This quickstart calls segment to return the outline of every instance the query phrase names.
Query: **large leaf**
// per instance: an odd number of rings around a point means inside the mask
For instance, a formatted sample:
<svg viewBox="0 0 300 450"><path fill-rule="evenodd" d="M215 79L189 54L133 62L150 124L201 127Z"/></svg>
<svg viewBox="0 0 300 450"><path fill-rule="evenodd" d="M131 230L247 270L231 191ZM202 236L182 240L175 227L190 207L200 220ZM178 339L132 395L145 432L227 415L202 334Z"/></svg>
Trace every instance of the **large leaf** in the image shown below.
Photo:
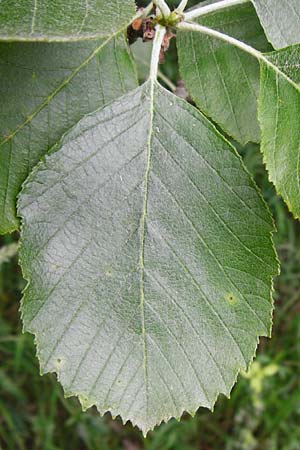
<svg viewBox="0 0 300 450"><path fill-rule="evenodd" d="M81 43L57 44L35 43L0 44L0 74L1 78L0 91L1 101L0 118L0 234L17 228L18 224L15 211L15 203L21 184L42 155L72 126L86 113L91 112L137 86L136 77L123 35L113 39Z"/></svg>
<svg viewBox="0 0 300 450"><path fill-rule="evenodd" d="M35 333L42 372L56 371L67 395L78 395L85 408L95 404L101 413L109 410L138 425L145 433L155 425L173 416L180 417L184 409L192 413L201 405L212 408L219 391L228 395L240 368L245 368L253 358L259 335L269 335L272 304L270 293L272 275L277 274L277 264L270 234L274 228L269 213L251 178L233 148L195 108L165 90L156 83L149 82L103 109L83 119L63 139L54 152L35 168L24 185L19 204L19 212L22 217L21 262L25 278L29 281L22 303L22 314L25 330Z"/></svg>
<svg viewBox="0 0 300 450"><path fill-rule="evenodd" d="M30 41L52 41L75 40L100 37L111 35L122 29L126 28L135 13L135 5L134 0L67 0L44 1L38 0L2 0L0 8L0 40L11 41L21 40Z"/></svg>
<svg viewBox="0 0 300 450"><path fill-rule="evenodd" d="M264 157L264 161L268 170L270 179L274 184L278 192L282 195L290 210L296 218L300 218L300 102L300 75L299 71L300 51L300 46L295 46L267 55L267 60L261 62L261 83L259 109L259 117L262 129L262 142L261 147Z"/></svg>
<svg viewBox="0 0 300 450"><path fill-rule="evenodd" d="M243 144L249 141L260 142L260 132L257 117L257 101L259 82L259 65L257 61L246 53L220 40L197 33L180 31L177 36L180 70L187 89L199 108L203 111L222 127L228 134ZM198 18L198 23L225 33L247 43L260 50L264 51L268 49L268 45L253 6L249 3L221 10L202 18Z"/></svg>
<svg viewBox="0 0 300 450"><path fill-rule="evenodd" d="M300 5L299 0L252 0L265 30L266 34L270 41L277 50L292 44L300 43Z"/></svg>

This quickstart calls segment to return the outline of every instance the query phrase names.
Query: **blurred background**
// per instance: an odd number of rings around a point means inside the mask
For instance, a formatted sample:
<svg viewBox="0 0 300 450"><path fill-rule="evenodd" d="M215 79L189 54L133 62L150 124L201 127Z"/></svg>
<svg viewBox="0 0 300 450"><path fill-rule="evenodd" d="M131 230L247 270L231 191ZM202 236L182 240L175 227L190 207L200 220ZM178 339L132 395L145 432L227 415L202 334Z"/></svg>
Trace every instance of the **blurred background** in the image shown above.
<svg viewBox="0 0 300 450"><path fill-rule="evenodd" d="M213 450L300 450L300 224L294 221L268 181L262 162L258 145L249 144L244 148L237 147L247 167L254 177L272 211L277 227L277 232L274 237L281 264L281 274L275 281L275 309L273 339L261 339L256 359L248 373L240 375L230 399L220 396L213 413L201 407L194 418L184 415L180 423L174 420L160 426L143 439L141 433L129 424L123 425L120 419L113 420L109 414L101 418L93 408L83 414L76 398L65 399L53 373L40 377L32 335L22 333L19 309L22 289L25 285L17 260L17 249L18 233L0 237L0 450ZM171 87L179 81L174 41L164 63L160 68L162 78L167 86ZM143 44L139 42L132 47L138 63L141 81L147 75L147 55L151 50L151 44Z"/></svg>

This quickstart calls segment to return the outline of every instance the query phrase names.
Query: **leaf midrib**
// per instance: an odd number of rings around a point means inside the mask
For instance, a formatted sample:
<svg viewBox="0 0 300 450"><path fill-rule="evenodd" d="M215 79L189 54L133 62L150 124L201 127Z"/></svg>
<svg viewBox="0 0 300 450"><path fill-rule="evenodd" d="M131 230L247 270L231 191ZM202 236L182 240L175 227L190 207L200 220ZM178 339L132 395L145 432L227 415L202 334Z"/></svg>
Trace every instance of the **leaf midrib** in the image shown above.
<svg viewBox="0 0 300 450"><path fill-rule="evenodd" d="M149 179L151 163L151 145L153 133L154 102L154 79L149 79L150 87L150 95L149 108L150 112L149 129L147 143L147 157L144 178L144 191L142 213L140 223L140 246L139 257L140 279L140 297L141 319L142 332L143 350L143 368L145 388L146 404L146 415L148 418L148 379L147 356L146 331L145 324L145 263L144 259L145 251L145 233L147 212L148 198Z"/></svg>

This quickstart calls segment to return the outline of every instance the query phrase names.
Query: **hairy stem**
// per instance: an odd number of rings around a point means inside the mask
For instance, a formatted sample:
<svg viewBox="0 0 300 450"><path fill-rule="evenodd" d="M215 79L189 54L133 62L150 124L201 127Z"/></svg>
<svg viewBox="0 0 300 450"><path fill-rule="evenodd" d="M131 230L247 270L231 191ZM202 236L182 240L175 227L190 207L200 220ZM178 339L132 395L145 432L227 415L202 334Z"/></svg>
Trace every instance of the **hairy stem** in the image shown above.
<svg viewBox="0 0 300 450"><path fill-rule="evenodd" d="M189 0L181 0L181 1L177 8L176 7L176 12L180 14L183 13L187 5L188 1Z"/></svg>
<svg viewBox="0 0 300 450"><path fill-rule="evenodd" d="M232 37L220 32L202 25L195 23L190 23L185 21L177 24L176 28L180 30L186 31L199 32L224 41L233 45L248 53L249 53L253 56L258 59L265 59L262 53L250 46Z"/></svg>
<svg viewBox="0 0 300 450"><path fill-rule="evenodd" d="M166 28L161 26L162 25L157 25L155 29L156 33L155 32L155 37L153 42L153 46L151 59L150 68L150 74L149 76L150 80L154 81L157 79L158 71L159 58L162 44L166 31Z"/></svg>
<svg viewBox="0 0 300 450"><path fill-rule="evenodd" d="M252 47L232 37L222 33L210 28L194 23L185 22L181 22L176 25L176 27L178 30L194 32L198 32L223 41L234 46L256 58L256 59L270 67L277 73L284 78L299 91L300 90L299 86L269 60L259 51Z"/></svg>
<svg viewBox="0 0 300 450"><path fill-rule="evenodd" d="M163 16L166 18L170 16L171 12L169 7L165 1L166 0L155 0L155 3L156 5L160 10Z"/></svg>
<svg viewBox="0 0 300 450"><path fill-rule="evenodd" d="M234 6L245 3L251 1L249 0L222 0L222 1L209 5L201 7L201 6L194 9L184 14L184 18L186 21L190 21L198 17L203 16L229 7Z"/></svg>

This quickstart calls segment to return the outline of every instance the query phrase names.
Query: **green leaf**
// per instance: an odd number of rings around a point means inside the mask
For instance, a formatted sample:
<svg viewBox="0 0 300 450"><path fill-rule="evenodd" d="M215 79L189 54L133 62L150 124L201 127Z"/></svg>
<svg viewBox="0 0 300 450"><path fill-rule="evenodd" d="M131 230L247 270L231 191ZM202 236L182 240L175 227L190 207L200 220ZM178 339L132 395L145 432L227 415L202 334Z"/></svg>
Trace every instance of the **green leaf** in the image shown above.
<svg viewBox="0 0 300 450"><path fill-rule="evenodd" d="M56 371L67 395L78 395L84 409L94 404L102 414L108 410L138 425L145 433L163 420L181 416L184 410L194 413L200 405L212 408L219 392L229 395L239 370L247 367L254 355L259 335L269 335L272 304L270 295L271 277L277 273L277 263L271 237L274 228L268 209L235 150L195 108L162 88L155 82L149 81L130 94L81 120L63 139L54 152L35 168L24 185L19 202L19 212L22 217L21 262L25 278L29 281L22 303L24 329L35 334L42 372Z"/></svg>
<svg viewBox="0 0 300 450"><path fill-rule="evenodd" d="M85 114L91 112L136 87L136 77L123 35L119 35L115 38L89 42L61 44L31 43L0 44L0 89L1 103L0 140L0 233L11 231L18 227L18 221L15 210L16 197L24 180L33 167L51 146L59 140L63 134Z"/></svg>
<svg viewBox="0 0 300 450"><path fill-rule="evenodd" d="M110 36L123 29L129 24L135 13L135 4L133 0L67 0L44 1L36 0L2 0L0 11L0 40L5 41L60 41L79 40L106 36Z"/></svg>
<svg viewBox="0 0 300 450"><path fill-rule="evenodd" d="M177 33L177 43L178 47L180 71L187 89L199 108L221 126L225 132L244 145L247 141L260 142L260 132L257 117L257 102L259 82L259 63L252 57L246 53L220 40L194 32L195 33L183 31ZM217 30L234 37L264 52L268 49L268 44L252 4L242 4L237 6L225 9L198 19L198 23Z"/></svg>
<svg viewBox="0 0 300 450"><path fill-rule="evenodd" d="M262 129L262 139L261 148L270 179L274 184L278 193L281 194L289 209L296 218L300 218L300 124L299 120L300 114L300 77L299 72L300 46L296 46L266 55L266 60L261 62L261 82L259 108L259 117Z"/></svg>
<svg viewBox="0 0 300 450"><path fill-rule="evenodd" d="M144 42L139 38L134 44L130 46L131 51L135 62L137 67L138 77L141 82L143 82L147 80L149 76L151 58L152 50L152 42Z"/></svg>
<svg viewBox="0 0 300 450"><path fill-rule="evenodd" d="M288 46L288 45L300 43L300 7L299 0L280 0L276 1L272 0L252 0L267 36L274 48L279 49Z"/></svg>

